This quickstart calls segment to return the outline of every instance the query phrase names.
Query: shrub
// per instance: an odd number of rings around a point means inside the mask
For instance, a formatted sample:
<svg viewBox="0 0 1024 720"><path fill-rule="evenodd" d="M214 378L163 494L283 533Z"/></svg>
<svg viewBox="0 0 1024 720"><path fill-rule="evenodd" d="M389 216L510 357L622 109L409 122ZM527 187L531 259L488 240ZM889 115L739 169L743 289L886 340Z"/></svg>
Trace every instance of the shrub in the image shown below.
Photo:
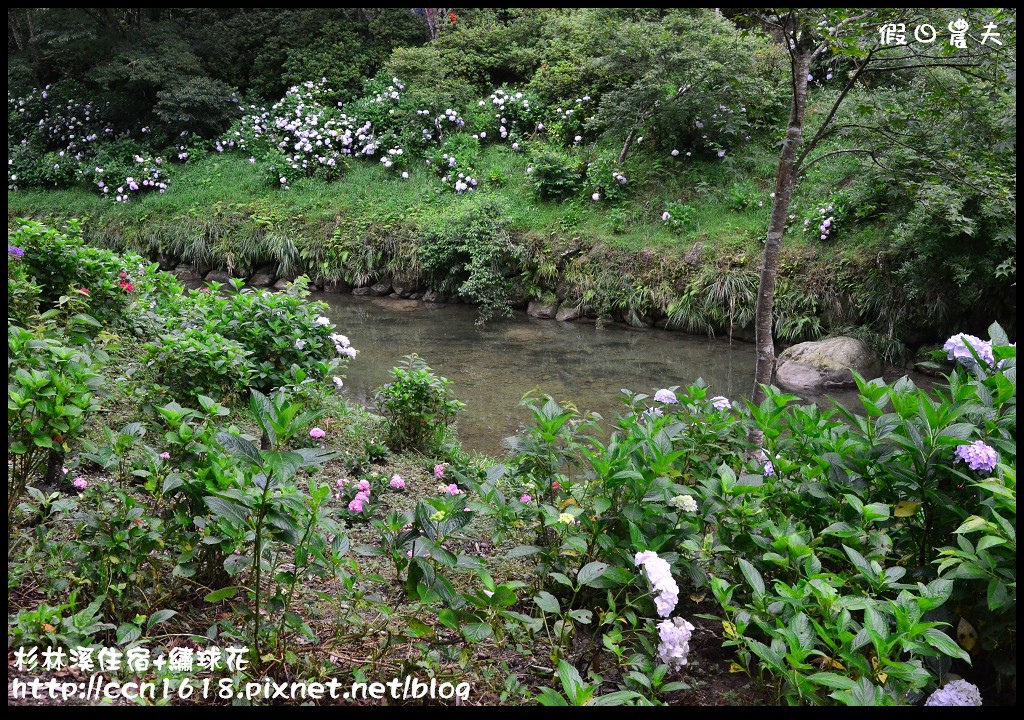
<svg viewBox="0 0 1024 720"><path fill-rule="evenodd" d="M144 361L153 366L159 383L166 386L176 397L206 395L217 398L229 398L248 387L253 380L250 358L252 353L239 343L205 327L191 327L180 331L169 333L143 346L145 350Z"/></svg>
<svg viewBox="0 0 1024 720"><path fill-rule="evenodd" d="M27 274L26 265L22 260L24 252L21 248L14 245L9 245L7 258L8 276L8 318L10 322L23 326L28 324L28 319L38 313L39 307L40 286Z"/></svg>
<svg viewBox="0 0 1024 720"><path fill-rule="evenodd" d="M73 295L83 302L89 314L102 323L118 328L141 332L150 321L143 316L151 303L164 301L164 296L180 291L180 283L170 275L158 271L157 266L132 253L119 254L111 251L86 245L82 237L81 224L76 220L70 221L62 231L28 220L16 219L17 226L9 235L9 243L23 250L24 275L33 279L39 289L39 300L43 310L55 307L63 296Z"/></svg>
<svg viewBox="0 0 1024 720"><path fill-rule="evenodd" d="M530 161L530 179L535 192L540 198L551 200L568 198L580 190L584 174L584 169L581 159L570 152L561 150L551 146L543 146L532 153Z"/></svg>
<svg viewBox="0 0 1024 720"><path fill-rule="evenodd" d="M92 354L81 347L69 346L50 329L31 330L8 324L8 424L9 454L12 460L8 484L9 519L27 484L32 479L42 479L52 456L60 457L81 437L90 415L100 408L97 394L103 382L98 355Z"/></svg>
<svg viewBox="0 0 1024 720"><path fill-rule="evenodd" d="M428 453L440 451L457 413L464 405L451 397L450 390L451 382L445 378L435 375L422 359L414 354L405 357L402 365L394 368L391 372L395 379L377 390L376 401L387 422L388 444L393 450L413 449Z"/></svg>
<svg viewBox="0 0 1024 720"><path fill-rule="evenodd" d="M306 301L308 279L304 276L293 282L287 292L279 293L250 288L221 295L219 283L209 283L207 287L190 292L182 306L181 317L168 319L170 328L177 331L200 329L208 335L218 335L244 349L244 357L233 356L246 364L246 371L233 376L244 380L244 386L268 391L296 382L292 368L297 367L306 371L307 375L320 380L340 374L340 367L357 354L346 336L334 332L335 327L324 314L329 310L325 303ZM240 281L236 281L236 291L241 286Z"/></svg>
<svg viewBox="0 0 1024 720"><path fill-rule="evenodd" d="M495 315L509 316L516 287L515 277L522 273L522 249L513 242L510 220L501 204L496 201L488 199L461 212L449 220L438 230L427 233L423 239L419 254L420 264L430 286L446 294L456 294L478 305L478 324L483 324Z"/></svg>

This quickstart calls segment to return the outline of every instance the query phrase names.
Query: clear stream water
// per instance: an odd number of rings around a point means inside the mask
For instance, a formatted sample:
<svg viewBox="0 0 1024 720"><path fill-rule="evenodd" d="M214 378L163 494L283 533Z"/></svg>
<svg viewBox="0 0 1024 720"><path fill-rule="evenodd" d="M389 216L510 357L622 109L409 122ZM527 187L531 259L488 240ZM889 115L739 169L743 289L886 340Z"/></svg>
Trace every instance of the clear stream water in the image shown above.
<svg viewBox="0 0 1024 720"><path fill-rule="evenodd" d="M458 434L465 449L495 456L502 455L502 439L519 431L531 417L519 401L529 391L574 403L581 412L596 411L608 420L624 408L621 389L653 394L659 388L687 385L702 377L714 393L735 399L750 395L755 362L753 344L655 329L637 330L611 324L598 329L594 323L571 323L535 319L518 310L510 319L494 320L482 329L475 325L476 308L465 305L436 305L386 299L359 298L346 294L311 293L310 298L330 304L329 317L360 353L347 367L344 396L371 406L375 389L391 380L390 369L400 363L405 355L416 353L438 374L450 379L455 397L466 405L458 417ZM855 401L855 393L835 395L842 402Z"/></svg>

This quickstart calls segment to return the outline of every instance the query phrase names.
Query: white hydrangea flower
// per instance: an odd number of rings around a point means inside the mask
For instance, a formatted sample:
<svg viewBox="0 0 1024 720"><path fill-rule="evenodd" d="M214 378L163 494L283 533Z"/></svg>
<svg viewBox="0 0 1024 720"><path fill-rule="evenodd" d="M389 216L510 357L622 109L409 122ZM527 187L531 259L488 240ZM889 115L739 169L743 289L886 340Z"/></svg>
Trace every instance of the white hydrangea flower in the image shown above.
<svg viewBox="0 0 1024 720"><path fill-rule="evenodd" d="M672 498L669 502L669 504L682 510L685 512L694 513L698 511L697 503L691 495L679 495Z"/></svg>
<svg viewBox="0 0 1024 720"><path fill-rule="evenodd" d="M674 669L678 669L687 664L687 656L689 649L689 641L695 628L691 623L681 618L674 618L665 620L658 624L659 637L661 641L658 647L659 658Z"/></svg>
<svg viewBox="0 0 1024 720"><path fill-rule="evenodd" d="M653 590L658 592L654 600L658 615L662 617L668 617L674 609L678 601L679 588L672 577L669 564L652 551L643 551L636 554L634 563L638 566L643 566Z"/></svg>

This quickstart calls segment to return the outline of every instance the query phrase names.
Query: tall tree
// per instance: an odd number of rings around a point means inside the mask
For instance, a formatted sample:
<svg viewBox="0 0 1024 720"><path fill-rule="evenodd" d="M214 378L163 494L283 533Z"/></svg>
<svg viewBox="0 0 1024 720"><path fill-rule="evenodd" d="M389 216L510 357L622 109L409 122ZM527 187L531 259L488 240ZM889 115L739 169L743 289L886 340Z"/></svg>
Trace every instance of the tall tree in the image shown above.
<svg viewBox="0 0 1024 720"><path fill-rule="evenodd" d="M761 26L788 49L791 93L790 114L779 157L773 205L766 238L756 305L756 361L753 400L757 404L765 399L764 386L771 384L775 362L773 311L780 252L792 197L803 173L815 163L843 154L862 154L875 161L885 153L885 144L900 144L900 139L883 127L838 122L839 114L852 89L869 75L882 71L917 71L929 68L952 68L961 73L999 74L998 65L1015 64L1015 17L996 11L958 9L954 11L914 10L785 9L747 15L747 19ZM852 66L840 91L816 128L804 140L809 87L814 66L825 58L838 58ZM964 181L963 173L922 153L921 158L931 170L953 182ZM858 143L813 155L825 139L858 138ZM962 43L954 35L963 27L976 29L969 38L964 31ZM1005 21L998 42L991 36L999 21ZM839 131L858 130L857 135Z"/></svg>

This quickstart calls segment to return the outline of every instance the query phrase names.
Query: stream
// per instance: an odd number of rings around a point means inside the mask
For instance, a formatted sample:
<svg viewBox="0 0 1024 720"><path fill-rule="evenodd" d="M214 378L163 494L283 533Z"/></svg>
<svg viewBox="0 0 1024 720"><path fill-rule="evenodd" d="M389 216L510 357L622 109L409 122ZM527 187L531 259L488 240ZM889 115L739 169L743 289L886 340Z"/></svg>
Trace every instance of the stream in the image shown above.
<svg viewBox="0 0 1024 720"><path fill-rule="evenodd" d="M313 293L308 298L329 303L329 317L360 353L346 369L344 396L372 407L374 389L393 380L389 371L407 355L416 352L436 373L452 381L451 391L466 407L459 413L457 430L464 449L494 456L503 454L502 438L516 434L530 419L530 412L519 403L525 393L550 394L559 402L570 401L583 413L594 411L609 419L624 408L621 389L653 394L657 389L687 385L701 378L711 386L711 394L737 399L751 394L756 353L753 344L656 329L638 330L612 324L599 328L592 322L569 323L529 318L524 311L516 311L511 318L492 321L482 328L475 326L476 307L456 304L436 305L416 301L356 297L346 294ZM831 396L845 404L856 402L856 392L843 392ZM830 400L823 396L809 399L827 406Z"/></svg>

